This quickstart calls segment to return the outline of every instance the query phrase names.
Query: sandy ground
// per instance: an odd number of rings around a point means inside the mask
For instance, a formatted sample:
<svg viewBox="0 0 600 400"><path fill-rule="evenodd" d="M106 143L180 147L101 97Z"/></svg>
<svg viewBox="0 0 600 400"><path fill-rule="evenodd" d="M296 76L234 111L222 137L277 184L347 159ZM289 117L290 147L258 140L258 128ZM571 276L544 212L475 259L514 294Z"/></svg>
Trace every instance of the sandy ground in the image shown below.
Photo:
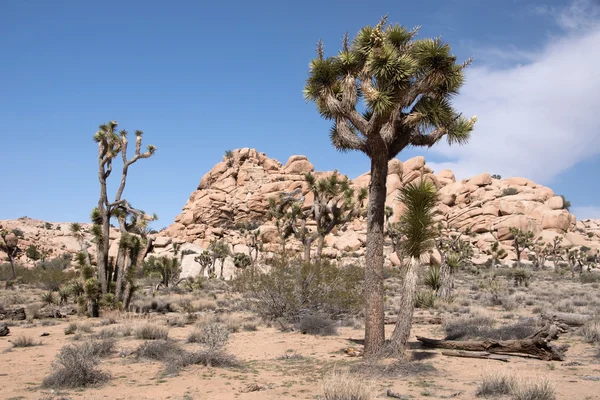
<svg viewBox="0 0 600 400"><path fill-rule="evenodd" d="M1 398L6 399L278 399L286 398L313 399L319 396L323 375L335 367L340 368L359 362L359 358L348 357L342 350L350 346L358 347L353 340L362 339L363 331L352 328L340 328L337 336L317 337L294 332L283 333L274 328L259 327L258 331L233 333L227 350L241 359L246 367L242 369L227 369L192 366L182 371L179 376L162 378L160 374L162 367L160 362L137 361L132 357L119 357L119 350L134 349L141 341L130 337L118 339L116 354L100 363L101 370L111 372L112 378L107 384L96 388L54 391L39 388L43 378L49 374L55 356L63 345L72 342L72 336L65 336L64 329L69 323L65 321L56 325L29 327L11 326L11 335L0 339L0 376ZM386 398L385 392L389 389L413 399L446 398L471 399L475 397L477 383L484 372L508 371L519 377L533 379L539 376L548 377L556 387L558 399L600 399L600 381L584 380L600 376L600 360L593 358L593 347L582 342L580 337L568 335L559 342L571 344L566 362L578 361L581 366L563 366L561 362L546 362L512 356L509 363L487 360L446 357L435 351L419 349L415 342L413 351L437 368L435 372L417 376L391 376L373 380L374 393L380 398ZM41 338L43 345L27 348L12 348L11 339L20 336L38 337L45 331L51 335ZM415 326L413 334L441 337L440 328L433 326ZM183 342L192 327L170 328L170 338ZM269 389L256 392L246 392L251 384L259 384ZM304 357L282 359L282 355L295 353ZM394 326L387 326L389 335Z"/></svg>

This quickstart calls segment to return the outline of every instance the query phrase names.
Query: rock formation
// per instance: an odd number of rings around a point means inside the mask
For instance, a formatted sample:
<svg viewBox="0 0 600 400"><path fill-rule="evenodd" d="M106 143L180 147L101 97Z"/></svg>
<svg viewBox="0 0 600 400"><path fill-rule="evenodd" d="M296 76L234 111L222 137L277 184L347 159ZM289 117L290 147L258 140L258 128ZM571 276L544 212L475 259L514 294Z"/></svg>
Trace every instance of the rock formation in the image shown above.
<svg viewBox="0 0 600 400"><path fill-rule="evenodd" d="M396 158L389 162L386 205L394 209L393 219L397 220L403 212L403 204L397 200L398 191L404 185L421 178L431 181L438 189L440 201L436 213L436 219L462 231L469 229L475 234L470 238L479 263L488 257L482 255L497 239L507 251L507 260L515 259L510 243L512 227L534 232L535 236L549 242L556 236L563 237L562 246L584 246L596 251L600 251L600 220L579 221L564 208L563 199L548 188L525 178L494 179L488 172L457 182L452 171L446 170L435 173L426 164L425 157L419 156L402 162ZM289 192L297 189L304 195L304 207L311 207L312 199L303 175L310 172L319 177L329 176L333 172L314 172L314 167L305 156L293 155L283 164L254 149L245 148L236 150L204 175L173 224L155 237L153 255L173 254L174 244L178 244L182 262L183 276L194 276L201 268L193 259L215 239L225 239L233 252L248 253L247 242L240 228L249 223L259 225L264 249L263 256L268 257L279 248L277 229L267 218L268 200L282 192ZM80 250L80 243L69 233L69 223L46 223L42 221L23 218L13 221L0 221L6 229L20 228L25 234L19 245L23 250L20 261L31 264L24 254L24 250L31 244L48 251L50 258L66 253L73 254ZM335 230L327 239L323 255L330 258L347 259L363 255L366 236L366 220L359 218L340 229ZM371 178L368 172L351 181L354 188L367 187ZM229 257L225 263L225 275L230 276L235 269ZM396 265L400 262L396 254L388 254L387 263ZM115 229L111 234L115 254L119 235ZM300 252L300 244L292 240L287 247ZM83 224L84 231L89 232L90 225ZM86 233L86 240L91 241L91 235ZM391 253L391 245L385 251Z"/></svg>

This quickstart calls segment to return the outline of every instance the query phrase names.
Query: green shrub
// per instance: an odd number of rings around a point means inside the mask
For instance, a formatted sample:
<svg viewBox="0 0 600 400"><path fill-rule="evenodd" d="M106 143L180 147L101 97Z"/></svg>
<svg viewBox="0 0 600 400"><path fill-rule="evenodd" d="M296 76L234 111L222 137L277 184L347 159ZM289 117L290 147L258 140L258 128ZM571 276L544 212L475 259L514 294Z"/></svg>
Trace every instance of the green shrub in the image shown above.
<svg viewBox="0 0 600 400"><path fill-rule="evenodd" d="M501 196L501 197L506 196L515 195L519 192L518 191L516 188L510 187L508 188L503 189Z"/></svg>
<svg viewBox="0 0 600 400"><path fill-rule="evenodd" d="M31 244L33 245L28 246L26 250L26 256L30 259L34 261L40 260L42 258L42 254L35 245Z"/></svg>
<svg viewBox="0 0 600 400"><path fill-rule="evenodd" d="M422 290L416 293L415 300L415 307L420 308L432 308L435 306L437 299L436 292L429 290Z"/></svg>
<svg viewBox="0 0 600 400"><path fill-rule="evenodd" d="M337 327L335 323L329 316L322 314L314 314L312 315L308 315L301 318L297 325L297 328L301 333L314 335L325 336L337 335Z"/></svg>
<svg viewBox="0 0 600 400"><path fill-rule="evenodd" d="M516 386L515 378L511 375L500 373L489 373L482 376L482 379L477 388L476 395L478 397L497 397L511 394Z"/></svg>
<svg viewBox="0 0 600 400"><path fill-rule="evenodd" d="M239 271L234 280L233 286L235 290L246 293L254 298L257 312L263 317L269 319L285 318L289 320L298 321L301 313L320 312L336 317L342 314L349 314L358 313L362 310L363 302L362 289L363 269L357 266L336 267L327 262L319 263L307 263L296 260L285 262L277 259L266 274L249 270Z"/></svg>
<svg viewBox="0 0 600 400"><path fill-rule="evenodd" d="M441 283L440 266L430 266L425 274L423 283L429 288L434 291L438 291L441 287Z"/></svg>

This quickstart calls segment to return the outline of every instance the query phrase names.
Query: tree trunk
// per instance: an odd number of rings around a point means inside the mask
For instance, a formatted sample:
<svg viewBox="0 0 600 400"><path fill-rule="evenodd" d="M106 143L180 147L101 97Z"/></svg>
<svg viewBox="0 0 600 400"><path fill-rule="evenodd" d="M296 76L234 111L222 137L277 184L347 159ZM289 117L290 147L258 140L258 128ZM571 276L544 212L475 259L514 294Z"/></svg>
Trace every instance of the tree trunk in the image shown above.
<svg viewBox="0 0 600 400"><path fill-rule="evenodd" d="M13 276L13 280L17 278L16 272L14 264L14 257L10 254L8 254L9 262L11 266L12 276Z"/></svg>
<svg viewBox="0 0 600 400"><path fill-rule="evenodd" d="M453 286L451 272L450 267L446 261L446 259L442 251L439 251L441 256L440 277L440 287L437 294L440 298L444 299L448 299L451 295Z"/></svg>
<svg viewBox="0 0 600 400"><path fill-rule="evenodd" d="M377 354L383 345L385 339L384 318L383 254L384 232L384 217L386 193L386 181L388 169L386 152L382 150L372 149L371 160L371 180L369 188L369 196L368 213L364 287L365 299L365 356L373 356Z"/></svg>
<svg viewBox="0 0 600 400"><path fill-rule="evenodd" d="M317 261L320 261L322 257L322 253L324 245L325 236L321 236L321 234L318 238L317 248L316 253L316 257Z"/></svg>
<svg viewBox="0 0 600 400"><path fill-rule="evenodd" d="M420 267L421 264L419 259L412 257L407 267L405 276L403 282L401 297L400 307L395 328L390 341L390 348L394 354L403 354L410 335L412 324L414 309L414 299L416 290L417 278L416 270Z"/></svg>
<svg viewBox="0 0 600 400"><path fill-rule="evenodd" d="M310 262L311 260L311 248L313 240L312 237L307 237L304 241L304 261L306 262Z"/></svg>
<svg viewBox="0 0 600 400"><path fill-rule="evenodd" d="M132 262L129 268L136 268L142 265L143 261L146 256L152 249L153 241L151 238L146 238L146 243L145 247L141 248L136 257ZM124 305L125 309L128 309L130 301L132 297L134 284L133 279L127 279L123 296Z"/></svg>
<svg viewBox="0 0 600 400"><path fill-rule="evenodd" d="M423 346L428 347L456 350L475 351L484 351L496 354L525 354L534 356L547 361L553 360L560 361L564 360L564 350L555 347L550 344L550 340L558 338L558 328L554 325L548 325L533 335L525 339L501 341L497 340L469 341L463 341L441 340L426 338L417 336L417 340L421 342Z"/></svg>

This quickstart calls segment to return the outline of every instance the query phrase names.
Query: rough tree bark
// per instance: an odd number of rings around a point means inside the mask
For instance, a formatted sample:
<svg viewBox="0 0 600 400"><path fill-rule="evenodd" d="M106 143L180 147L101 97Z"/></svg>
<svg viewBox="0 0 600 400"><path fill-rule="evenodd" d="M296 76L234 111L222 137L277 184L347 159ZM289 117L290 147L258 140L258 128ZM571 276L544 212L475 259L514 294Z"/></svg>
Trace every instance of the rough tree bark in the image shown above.
<svg viewBox="0 0 600 400"><path fill-rule="evenodd" d="M416 271L420 268L421 264L419 259L412 257L407 266L402 288L402 298L400 304L405 305L399 310L395 328L389 343L390 349L393 354L400 354L405 349L409 339L412 325L414 310L414 300L417 282L417 275Z"/></svg>
<svg viewBox="0 0 600 400"><path fill-rule="evenodd" d="M384 323L384 306L383 265L384 219L386 192L386 181L388 169L388 161L387 152L382 151L371 154L371 181L369 187L369 201L367 221L367 233L364 281L365 289L365 356L373 356L380 350L384 343L385 338Z"/></svg>

